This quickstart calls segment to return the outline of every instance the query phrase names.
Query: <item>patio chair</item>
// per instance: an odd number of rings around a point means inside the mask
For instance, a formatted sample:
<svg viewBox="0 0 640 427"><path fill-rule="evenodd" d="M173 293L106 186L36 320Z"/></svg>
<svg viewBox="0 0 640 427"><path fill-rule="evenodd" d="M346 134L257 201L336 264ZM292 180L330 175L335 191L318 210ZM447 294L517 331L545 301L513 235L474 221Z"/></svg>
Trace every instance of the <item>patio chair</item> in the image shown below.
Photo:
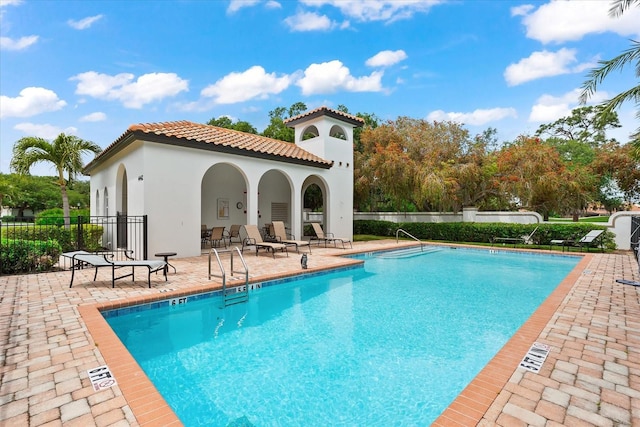
<svg viewBox="0 0 640 427"><path fill-rule="evenodd" d="M576 242L576 245L582 250L585 246L588 251L591 246L600 246L601 251L604 252L604 244L603 240L604 236L604 230L592 230Z"/></svg>
<svg viewBox="0 0 640 427"><path fill-rule="evenodd" d="M230 245L232 243L234 238L235 238L239 239L237 243L241 243L242 241L240 234L241 225L237 224L235 224L231 225L229 232L225 230L225 238L228 239Z"/></svg>
<svg viewBox="0 0 640 427"><path fill-rule="evenodd" d="M210 238L211 248L218 247L219 247L221 243L223 244L225 248L227 247L224 232L225 227L214 227L211 229Z"/></svg>
<svg viewBox="0 0 640 427"><path fill-rule="evenodd" d="M318 242L319 245L321 241L324 241L326 247L328 243L333 243L335 248L337 246L337 242L340 242L342 244L342 248L345 249L345 243L349 243L349 244L352 249L352 245L350 240L346 238L336 237L331 233L325 233L319 223L311 223L316 236L315 238Z"/></svg>
<svg viewBox="0 0 640 427"><path fill-rule="evenodd" d="M242 251L243 253L246 246L255 246L256 250L256 257L260 248L266 249L267 251L271 251L274 258L275 258L275 251L278 250L285 252L288 255L287 245L282 243L264 242L257 226L255 225L244 225L245 232L247 237L243 240L242 247Z"/></svg>
<svg viewBox="0 0 640 427"><path fill-rule="evenodd" d="M298 254L300 246L307 246L309 249L309 253L311 253L311 246L309 241L303 240L295 240L295 236L288 234L286 230L284 222L280 221L272 221L272 234L278 242L291 245L295 245Z"/></svg>
<svg viewBox="0 0 640 427"><path fill-rule="evenodd" d="M204 244L208 242L210 237L210 231L207 226L206 224L201 224L201 243Z"/></svg>
<svg viewBox="0 0 640 427"><path fill-rule="evenodd" d="M518 244L534 244L533 237L538 229L536 226L535 228L531 233L527 235L523 235L519 237L492 237L492 244L497 242L508 243L513 243L514 247Z"/></svg>
<svg viewBox="0 0 640 427"><path fill-rule="evenodd" d="M579 236L578 234L574 234L570 237L565 239L554 239L550 240L549 247L551 250L554 245L563 247L562 248L563 253L564 252L566 248L571 247L569 246L574 246L577 241L578 239L579 241Z"/></svg>

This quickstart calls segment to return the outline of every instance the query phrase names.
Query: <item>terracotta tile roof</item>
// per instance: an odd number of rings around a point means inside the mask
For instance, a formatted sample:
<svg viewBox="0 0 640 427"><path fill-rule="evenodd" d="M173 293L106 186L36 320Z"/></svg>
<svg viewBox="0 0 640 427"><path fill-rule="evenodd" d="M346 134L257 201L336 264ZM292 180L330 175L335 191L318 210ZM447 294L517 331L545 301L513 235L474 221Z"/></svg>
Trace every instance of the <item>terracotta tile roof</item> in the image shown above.
<svg viewBox="0 0 640 427"><path fill-rule="evenodd" d="M324 106L314 109L293 117L284 120L284 122L287 126L292 127L296 124L302 122L321 116L325 115L339 119L350 123L357 127L363 126L365 123L364 119L336 110Z"/></svg>
<svg viewBox="0 0 640 427"><path fill-rule="evenodd" d="M291 163L303 164L323 168L329 168L334 163L308 152L295 144L269 138L254 134L187 121L138 124L131 125L121 136L84 168L86 173L128 145L136 140L142 140L229 153L251 157L263 158Z"/></svg>

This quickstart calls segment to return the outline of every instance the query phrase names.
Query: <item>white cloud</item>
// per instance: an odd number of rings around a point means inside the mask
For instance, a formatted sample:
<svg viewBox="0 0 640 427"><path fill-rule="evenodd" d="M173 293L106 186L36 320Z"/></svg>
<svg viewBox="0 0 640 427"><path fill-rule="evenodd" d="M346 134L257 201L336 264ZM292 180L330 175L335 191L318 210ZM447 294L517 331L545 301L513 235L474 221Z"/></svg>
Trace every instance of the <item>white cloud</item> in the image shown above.
<svg viewBox="0 0 640 427"><path fill-rule="evenodd" d="M76 21L71 19L67 21L67 24L73 28L79 30L83 30L88 28L95 22L101 19L104 16L101 14L89 17Z"/></svg>
<svg viewBox="0 0 640 427"><path fill-rule="evenodd" d="M404 50L398 50L394 51L386 50L378 53L372 57L368 59L365 64L371 67L384 67L392 65L402 61L408 57Z"/></svg>
<svg viewBox="0 0 640 427"><path fill-rule="evenodd" d="M504 72L504 76L509 86L515 86L536 79L574 72L584 69L583 64L574 69L568 66L576 61L576 49L571 49L563 48L556 52L545 51L537 52L533 52L529 57L521 59L518 63L509 65Z"/></svg>
<svg viewBox="0 0 640 427"><path fill-rule="evenodd" d="M151 73L142 75L134 81L134 74L124 73L112 76L91 71L76 75L69 80L79 80L75 93L79 95L87 95L95 98L120 101L127 108L141 108L146 104L174 96L183 91L188 91L188 81L180 78L174 73Z"/></svg>
<svg viewBox="0 0 640 427"><path fill-rule="evenodd" d="M14 129L21 131L26 135L52 140L56 138L60 133L64 133L68 135L77 135L77 128L73 127L70 127L63 129L53 125L47 124L37 124L26 122L24 123L20 123L14 126Z"/></svg>
<svg viewBox="0 0 640 427"><path fill-rule="evenodd" d="M20 50L25 49L30 46L34 44L39 40L39 36L32 35L23 37L16 40L8 37L0 37L0 49L5 50Z"/></svg>
<svg viewBox="0 0 640 427"><path fill-rule="evenodd" d="M545 94L538 98L537 103L532 108L529 117L529 122L552 122L562 117L569 115L572 109L578 104L580 91L579 89L574 89L574 90L558 97L547 94Z"/></svg>
<svg viewBox="0 0 640 427"><path fill-rule="evenodd" d="M67 105L65 101L59 99L56 93L48 89L37 87L28 87L21 90L18 97L12 98L4 95L0 96L0 118L9 117L29 117L46 112L56 111Z"/></svg>
<svg viewBox="0 0 640 427"><path fill-rule="evenodd" d="M260 0L232 0L227 8L227 13L232 14L243 8L248 7L254 6L260 2Z"/></svg>
<svg viewBox="0 0 640 427"><path fill-rule="evenodd" d="M383 71L375 71L370 76L356 77L352 76L349 69L338 60L317 64L311 64L304 72L304 76L295 83L301 88L304 95L308 95L326 93L333 93L339 90L344 90L350 92L377 92L382 91L381 79L383 75Z"/></svg>
<svg viewBox="0 0 640 427"><path fill-rule="evenodd" d="M84 116L79 119L80 122L97 122L106 120L106 114L102 112L95 112Z"/></svg>
<svg viewBox="0 0 640 427"><path fill-rule="evenodd" d="M319 7L327 5L333 6L337 8L345 15L362 22L373 21L385 21L389 23L399 20L411 18L416 13L427 13L431 7L444 2L441 0L336 0L301 0L302 3L308 6Z"/></svg>
<svg viewBox="0 0 640 427"><path fill-rule="evenodd" d="M517 111L513 108L494 108L492 109L477 109L470 113L454 112L445 112L442 110L437 110L428 114L427 119L429 121L450 121L470 125L479 126L484 124L501 120L508 117L517 118Z"/></svg>
<svg viewBox="0 0 640 427"><path fill-rule="evenodd" d="M272 94L277 94L288 88L291 83L291 77L287 75L277 77L275 73L267 74L262 66L254 66L243 72L234 72L227 75L212 85L208 86L201 91L202 97L212 97L219 104L229 104L243 102L252 99L265 99Z"/></svg>
<svg viewBox="0 0 640 427"><path fill-rule="evenodd" d="M311 12L300 12L295 15L288 17L284 20L291 30L301 32L308 31L329 30L335 27L337 24L333 22L325 15L321 15Z"/></svg>
<svg viewBox="0 0 640 427"><path fill-rule="evenodd" d="M532 107L528 120L530 122L552 122L560 118L570 115L571 111L579 106L579 97L582 91L578 88L559 96L555 96L547 94L541 95ZM597 104L608 98L608 94L603 91L594 94L589 101L590 104Z"/></svg>
<svg viewBox="0 0 640 427"><path fill-rule="evenodd" d="M282 6L279 2L271 0L266 2L265 7L269 9L278 9L282 8Z"/></svg>
<svg viewBox="0 0 640 427"><path fill-rule="evenodd" d="M581 1L564 1L552 0L551 2L544 4L532 13L528 10L524 13L523 23L526 28L527 37L537 40L543 43L574 41L579 40L587 34L611 32L624 36L640 35L640 8L630 7L620 18L613 18L609 16L610 1L596 0L587 2Z"/></svg>
<svg viewBox="0 0 640 427"><path fill-rule="evenodd" d="M534 9L533 5L526 4L528 5L524 5L513 7L511 9L511 16L526 16L530 11Z"/></svg>

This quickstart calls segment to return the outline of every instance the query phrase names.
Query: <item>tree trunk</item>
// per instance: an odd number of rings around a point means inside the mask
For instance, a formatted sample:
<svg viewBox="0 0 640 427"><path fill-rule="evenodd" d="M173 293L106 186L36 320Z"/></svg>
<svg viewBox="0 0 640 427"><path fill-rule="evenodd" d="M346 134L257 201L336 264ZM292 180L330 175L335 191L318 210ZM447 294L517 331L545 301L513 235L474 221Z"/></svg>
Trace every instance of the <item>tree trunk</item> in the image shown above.
<svg viewBox="0 0 640 427"><path fill-rule="evenodd" d="M62 200L63 208L64 224L66 230L70 229L70 212L68 196L66 186L65 184L62 184L61 187Z"/></svg>

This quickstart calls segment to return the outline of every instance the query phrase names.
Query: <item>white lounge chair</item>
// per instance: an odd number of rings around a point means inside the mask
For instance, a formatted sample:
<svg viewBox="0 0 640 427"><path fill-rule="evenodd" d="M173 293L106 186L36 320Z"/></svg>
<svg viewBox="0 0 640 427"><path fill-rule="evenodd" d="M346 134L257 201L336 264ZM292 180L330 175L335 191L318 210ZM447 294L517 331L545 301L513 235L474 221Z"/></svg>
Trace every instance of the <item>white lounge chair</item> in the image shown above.
<svg viewBox="0 0 640 427"><path fill-rule="evenodd" d="M335 237L332 233L325 233L319 223L312 223L313 229L316 235L318 242L324 241L326 247L328 243L333 243L335 248L337 246L337 242L341 243L343 249L345 249L345 243L349 243L349 244L352 249L352 245L350 240L346 238L339 237Z"/></svg>
<svg viewBox="0 0 640 427"><path fill-rule="evenodd" d="M272 224L273 229L272 233L279 243L282 243L296 246L296 252L299 252L299 246L307 246L309 249L309 253L311 253L311 246L309 241L303 240L295 240L295 236L289 235L287 234L284 222L280 221L273 221Z"/></svg>
<svg viewBox="0 0 640 427"><path fill-rule="evenodd" d="M604 230L592 230L576 242L577 246L582 250L585 246L588 251L591 246L600 246L602 252L604 249L603 239L604 235Z"/></svg>
<svg viewBox="0 0 640 427"><path fill-rule="evenodd" d="M534 244L533 237L538 229L537 226L531 233L527 235L523 235L519 237L492 237L492 243L500 242L505 243L513 243L514 247L518 244Z"/></svg>
<svg viewBox="0 0 640 427"><path fill-rule="evenodd" d="M74 251L76 252L65 253L61 255L72 259L71 267L72 275L70 284L70 288L72 287L75 273L76 270L89 266L95 268L94 281L97 279L98 268L103 267L111 267L111 273L112 288L115 287L115 280L127 277L131 277L135 281L134 273L136 267L144 267L148 269L148 284L151 289L151 273L163 270L166 282L167 278L165 268L166 262L158 260L136 260L132 259L123 261L113 260L113 254L100 254L83 251ZM124 267L132 267L131 273L116 277L115 270Z"/></svg>
<svg viewBox="0 0 640 427"><path fill-rule="evenodd" d="M282 243L268 242L264 242L257 226L255 225L243 225L247 236L243 241L242 246L242 253L246 246L255 246L256 250L256 257L260 248L266 249L267 251L271 251L274 258L275 258L275 251L278 250L285 252L288 257L287 245Z"/></svg>

